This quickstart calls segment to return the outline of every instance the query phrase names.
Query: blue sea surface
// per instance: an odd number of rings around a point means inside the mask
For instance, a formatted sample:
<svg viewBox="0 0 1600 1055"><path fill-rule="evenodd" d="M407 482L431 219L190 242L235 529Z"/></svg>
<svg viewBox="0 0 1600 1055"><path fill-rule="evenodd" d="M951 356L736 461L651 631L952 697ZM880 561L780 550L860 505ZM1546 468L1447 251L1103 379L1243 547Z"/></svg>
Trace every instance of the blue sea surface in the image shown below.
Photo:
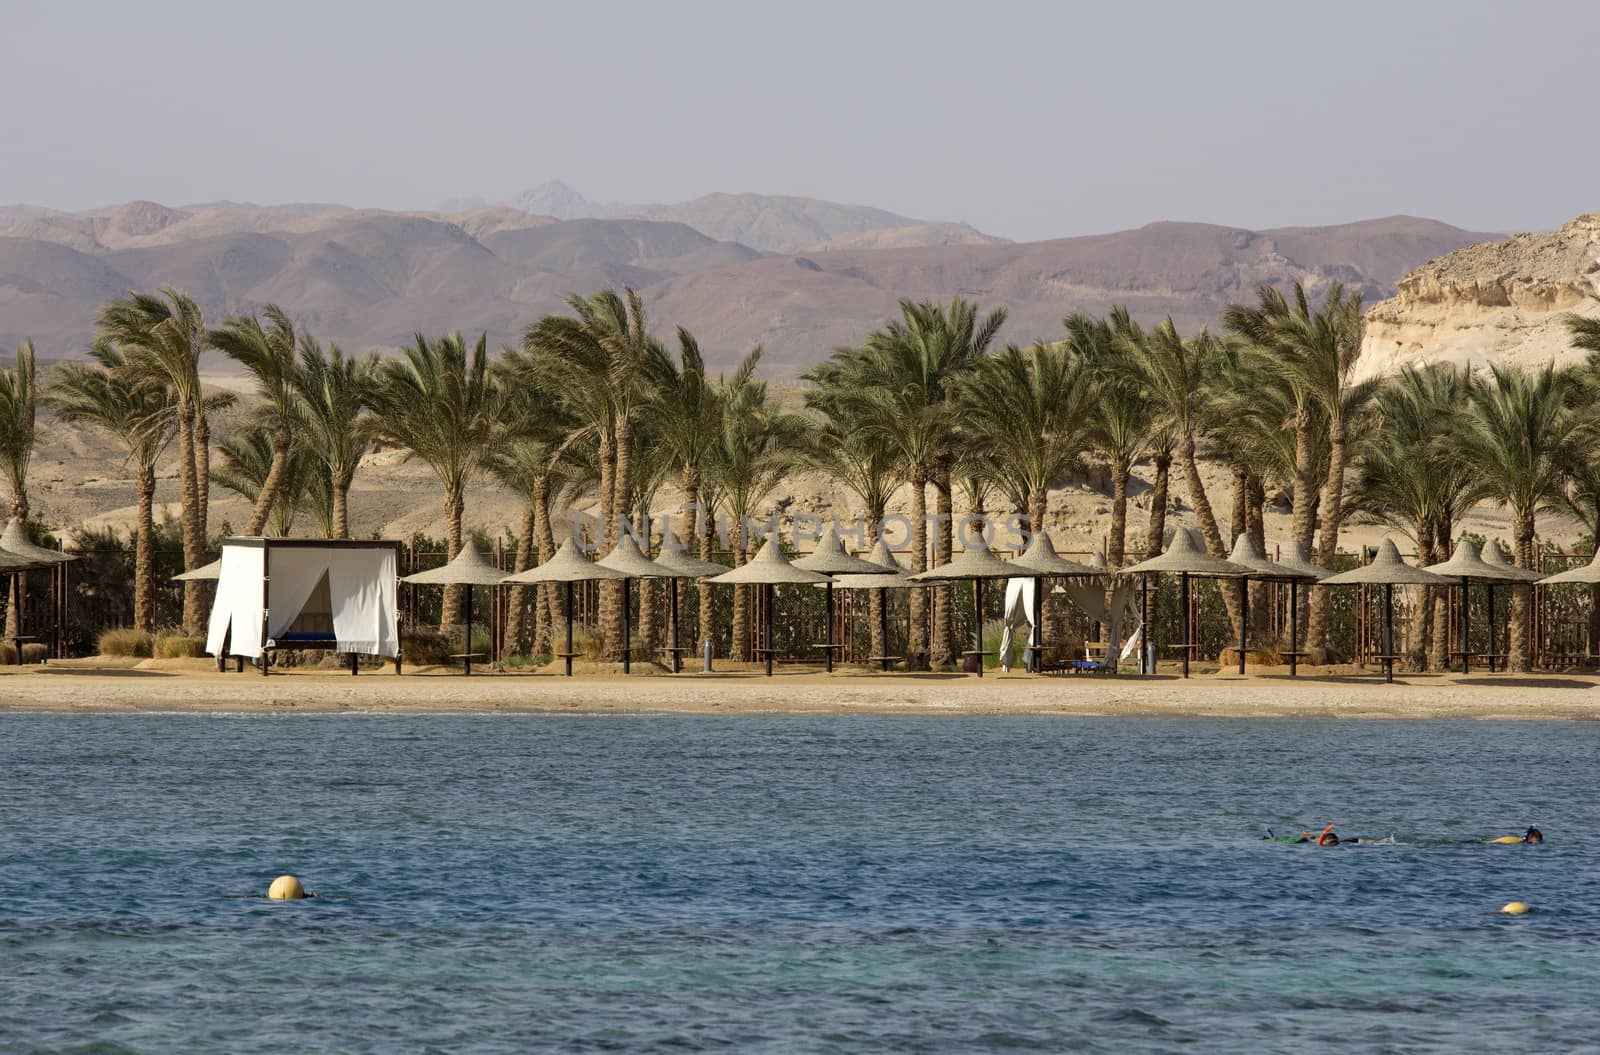
<svg viewBox="0 0 1600 1055"><path fill-rule="evenodd" d="M1600 724L1011 718L765 717L6 715L0 727L0 1051L141 1052L907 1051L1593 1051L1600 1045L1600 802L1595 793ZM1399 845L1318 847L1261 842L1262 829L1318 828L1332 821L1344 835L1395 836ZM318 898L284 903L255 898L282 872L298 873ZM1480 846L1531 821L1544 828L1545 846ZM1539 909L1518 919L1497 912L1515 898Z"/></svg>

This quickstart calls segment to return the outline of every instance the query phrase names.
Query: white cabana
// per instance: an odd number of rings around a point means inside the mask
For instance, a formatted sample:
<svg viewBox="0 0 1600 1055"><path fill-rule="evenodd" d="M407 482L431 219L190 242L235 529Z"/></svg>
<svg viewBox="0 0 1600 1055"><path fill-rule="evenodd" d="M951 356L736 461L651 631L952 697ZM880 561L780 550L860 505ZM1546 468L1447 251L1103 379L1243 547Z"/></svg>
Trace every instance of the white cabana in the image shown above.
<svg viewBox="0 0 1600 1055"><path fill-rule="evenodd" d="M400 642L397 597L398 542L386 541L319 540L240 537L224 541L216 595L208 628L207 651L220 659L224 654L258 660L265 675L268 653L278 649L315 648L351 654L353 672L357 654L393 658L399 671Z"/></svg>

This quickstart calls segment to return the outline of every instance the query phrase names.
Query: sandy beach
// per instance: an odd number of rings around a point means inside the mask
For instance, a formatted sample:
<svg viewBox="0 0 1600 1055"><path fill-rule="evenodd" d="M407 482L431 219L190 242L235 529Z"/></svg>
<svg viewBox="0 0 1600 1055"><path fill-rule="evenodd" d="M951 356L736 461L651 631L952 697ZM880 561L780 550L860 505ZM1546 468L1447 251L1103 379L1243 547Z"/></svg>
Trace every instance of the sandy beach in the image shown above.
<svg viewBox="0 0 1600 1055"><path fill-rule="evenodd" d="M73 661L38 670L0 673L0 711L110 712L421 713L431 712L768 714L857 713L967 716L988 715L1284 717L1542 719L1600 719L1600 677L1549 673L1516 676L1490 673L1401 675L1389 686L1376 673L1314 672L1291 681L1285 674L1204 674L1185 680L1173 675L1103 678L989 674L981 679L968 675L784 672L770 679L750 670L664 676L596 673L570 679L543 673L475 673L429 670L396 677L390 672L288 671L264 678L252 673L216 674L207 661L153 661L121 667Z"/></svg>

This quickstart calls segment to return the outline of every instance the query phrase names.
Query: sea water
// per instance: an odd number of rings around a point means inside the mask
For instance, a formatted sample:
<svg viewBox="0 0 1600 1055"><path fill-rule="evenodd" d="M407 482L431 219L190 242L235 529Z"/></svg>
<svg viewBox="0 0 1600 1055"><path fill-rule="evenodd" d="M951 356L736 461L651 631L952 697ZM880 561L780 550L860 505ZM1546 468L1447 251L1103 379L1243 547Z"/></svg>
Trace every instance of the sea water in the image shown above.
<svg viewBox="0 0 1600 1055"><path fill-rule="evenodd" d="M1565 1051L1600 1045L1600 810L1595 793L1600 724L1027 718L759 717L13 715L0 718L0 1051L146 1052L899 1051ZM1326 847L1261 842L1263 830L1318 829L1332 821L1344 835L1394 836L1398 845ZM285 904L258 897L282 872L296 872L319 897ZM1480 846L1531 821L1543 827L1544 846ZM1514 898L1538 909L1519 919L1497 913Z"/></svg>

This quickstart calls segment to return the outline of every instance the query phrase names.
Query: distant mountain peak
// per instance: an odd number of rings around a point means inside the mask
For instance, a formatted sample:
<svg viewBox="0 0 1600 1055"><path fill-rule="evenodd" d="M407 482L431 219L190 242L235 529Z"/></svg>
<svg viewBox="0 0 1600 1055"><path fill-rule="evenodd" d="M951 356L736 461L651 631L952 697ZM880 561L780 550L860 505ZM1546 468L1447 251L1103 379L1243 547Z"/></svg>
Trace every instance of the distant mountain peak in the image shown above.
<svg viewBox="0 0 1600 1055"><path fill-rule="evenodd" d="M574 188L559 180L549 180L531 189L522 191L515 195L506 203L530 214L551 216L561 220L591 218L605 215L606 207L590 200Z"/></svg>

